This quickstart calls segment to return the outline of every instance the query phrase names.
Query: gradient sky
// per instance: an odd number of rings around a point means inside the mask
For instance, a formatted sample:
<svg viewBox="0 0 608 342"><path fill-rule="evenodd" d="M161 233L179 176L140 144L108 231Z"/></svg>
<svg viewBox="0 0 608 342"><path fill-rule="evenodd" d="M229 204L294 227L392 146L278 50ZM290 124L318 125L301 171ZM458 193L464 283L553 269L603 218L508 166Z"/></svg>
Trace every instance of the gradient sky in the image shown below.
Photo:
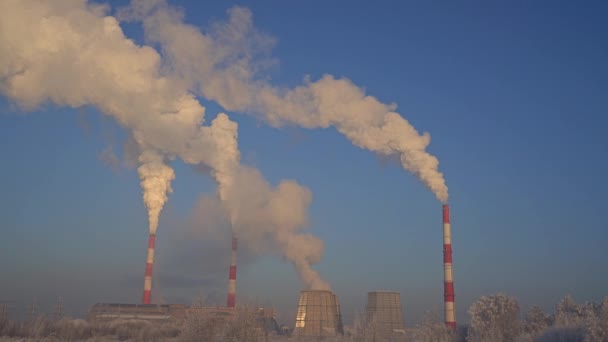
<svg viewBox="0 0 608 342"><path fill-rule="evenodd" d="M306 74L315 80L325 73L348 78L384 103L397 103L399 112L419 130L431 133L430 152L439 158L451 195L457 321L468 322L468 308L479 296L501 292L517 297L523 310L535 304L548 311L567 293L577 301L598 301L608 294L608 221L602 218L606 208L608 77L608 2L590 0L581 5L564 1L443 2L283 1L170 1L185 8L187 22L205 28L214 20L224 20L231 5L244 5L252 10L256 27L278 39L272 54L280 63L269 72L273 85L296 86ZM0 301L10 301L11 311L22 314L34 297L47 312L61 296L70 315L83 315L94 302L140 302L148 231L136 170L126 167L114 169L100 159L104 149L111 148L120 156L125 133L113 122L92 108L80 111L49 106L24 114L4 97L0 101L0 153L4 161L0 170ZM429 309L442 316L443 285L441 207L433 195L399 166L354 147L334 130L272 129L240 113L229 113L239 124L239 140L245 164L256 165L273 184L284 178L295 179L313 192L310 230L325 241L325 256L316 268L341 298L345 323L350 324L356 310L363 310L367 292L378 289L400 291L407 325L418 322ZM266 256L240 265L237 298L277 306L285 323L292 325L300 283L291 265L277 256ZM189 216L201 195L215 192L213 181L176 161L174 190L162 215L156 261L171 253L170 229ZM215 263L210 274L183 275L155 283L154 290L164 294L165 301L190 303L198 296L223 304L228 266ZM125 24L126 35L143 44L141 26ZM195 258L183 262L195 265L217 261ZM216 105L205 102L209 114L220 110ZM112 6L127 4L117 0Z"/></svg>

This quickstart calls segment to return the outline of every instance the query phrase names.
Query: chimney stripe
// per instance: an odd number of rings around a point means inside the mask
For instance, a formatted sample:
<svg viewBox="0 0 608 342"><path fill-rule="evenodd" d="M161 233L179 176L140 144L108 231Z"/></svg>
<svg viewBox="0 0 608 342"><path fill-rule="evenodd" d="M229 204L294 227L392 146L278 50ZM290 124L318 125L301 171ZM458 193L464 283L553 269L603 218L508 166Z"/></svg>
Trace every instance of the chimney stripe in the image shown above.
<svg viewBox="0 0 608 342"><path fill-rule="evenodd" d="M150 304L151 292L151 290L144 290L143 299L143 304Z"/></svg>
<svg viewBox="0 0 608 342"><path fill-rule="evenodd" d="M443 205L443 223L450 223L450 210L449 205Z"/></svg>
<svg viewBox="0 0 608 342"><path fill-rule="evenodd" d="M451 264L452 262L452 249L451 244L444 244L444 264Z"/></svg>
<svg viewBox="0 0 608 342"><path fill-rule="evenodd" d="M232 237L232 241L231 260L229 270L228 295L227 298L227 307L235 307L236 289L237 254L237 239L234 233Z"/></svg>
<svg viewBox="0 0 608 342"><path fill-rule="evenodd" d="M445 282L444 285L444 296L445 302L454 302L454 287L452 282Z"/></svg>
<svg viewBox="0 0 608 342"><path fill-rule="evenodd" d="M228 295L227 302L227 306L231 308L234 308L235 306L235 294L233 293L229 293Z"/></svg>
<svg viewBox="0 0 608 342"><path fill-rule="evenodd" d="M154 261L155 245L155 234L150 234L148 244L148 251L147 256L144 283L144 287L143 298L142 300L143 304L150 304L151 297L152 277L153 265Z"/></svg>
<svg viewBox="0 0 608 342"><path fill-rule="evenodd" d="M450 212L449 206L447 204L443 206L443 223L444 243L443 247L444 267L444 296L445 318L445 324L447 328L455 329L456 327L454 303L455 297L454 291L453 276L451 235Z"/></svg>

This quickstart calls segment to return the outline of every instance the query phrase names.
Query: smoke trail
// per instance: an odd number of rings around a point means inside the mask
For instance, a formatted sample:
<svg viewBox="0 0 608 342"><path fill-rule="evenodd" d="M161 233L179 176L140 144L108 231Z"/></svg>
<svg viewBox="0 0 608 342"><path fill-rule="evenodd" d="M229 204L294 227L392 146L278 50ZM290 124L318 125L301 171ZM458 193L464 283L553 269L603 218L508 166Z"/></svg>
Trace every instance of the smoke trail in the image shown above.
<svg viewBox="0 0 608 342"><path fill-rule="evenodd" d="M155 234L158 224L158 217L166 201L175 175L168 161L178 157L187 163L204 165L218 183L219 194L232 214L236 229L247 230L253 242L258 235L262 226L272 230L273 242L297 267L307 272L306 281L311 284L322 282L309 265L319 260L322 253L322 243L311 237L301 237L298 231L303 225L282 222L282 217L291 210L305 217L310 195L309 191L293 182L288 182L292 186L271 187L256 170L241 166L237 140L238 126L221 112L207 125L203 125L205 110L188 90L183 81L161 72L161 58L154 48L137 45L125 37L116 18L106 15L107 7L87 3L83 0L58 0L52 1L0 0L0 92L26 109L33 109L47 102L75 108L86 105L94 105L129 131L137 149L138 172L149 217L150 232ZM259 198L254 205L247 203L241 196L243 188ZM290 257L288 248L303 248L308 242L310 251ZM288 196L292 207L288 209L277 205L266 206ZM261 217L249 217L257 211L266 213Z"/></svg>
<svg viewBox="0 0 608 342"><path fill-rule="evenodd" d="M159 216L162 209L167 200L167 193L171 191L171 182L175 177L173 169L164 164L162 156L150 150L145 150L139 157L140 164L138 171L141 181L141 186L143 190L143 200L148 210L150 234L156 234Z"/></svg>
<svg viewBox="0 0 608 342"><path fill-rule="evenodd" d="M382 103L374 97L368 95L348 79L337 79L331 75L326 75L314 82L305 79L304 84L293 89L278 88L258 79L259 60L255 57L262 54L272 46L273 39L259 32L253 27L251 12L245 8L235 7L230 10L228 22L215 24L204 34L195 27L184 23L183 14L162 1L133 0L130 8L124 9L121 14L122 18L142 20L148 39L161 45L167 62L167 68L191 85L193 89L205 98L215 101L227 110L254 114L276 128L290 123L307 128L324 128L333 126L356 146L387 156L398 156L403 168L411 172L443 202L447 202L448 192L443 175L438 169L438 159L425 151L431 140L428 133L421 134L405 119L396 112L396 105Z"/></svg>
<svg viewBox="0 0 608 342"><path fill-rule="evenodd" d="M7 0L0 4L0 30L6 34L0 35L0 91L17 102L25 109L32 109L48 101L76 108L89 104L95 105L104 112L114 117L121 125L134 131L139 130L143 140L153 132L145 127L145 120L157 121L163 109L167 110L176 104L175 95L167 91L166 80L158 75L159 56L153 49L137 46L124 37L117 21L112 17L104 16L106 8L98 5L87 5L83 1L69 0L42 2ZM164 164L164 159L148 144L140 144L139 172L144 193L144 201L149 211L150 231L155 232L160 211L166 200L166 192L170 190L169 182L174 178L172 169Z"/></svg>
<svg viewBox="0 0 608 342"><path fill-rule="evenodd" d="M190 139L197 128L193 124L202 121L204 110L193 98L168 79L159 74L160 57L156 51L148 47L139 47L124 36L115 18L105 16L106 8L76 0L62 0L50 2L18 1L8 0L0 3L1 31L7 33L0 36L0 91L27 109L32 109L47 101L76 108L88 104L94 104L105 113L112 116L124 127L131 130L138 143L139 151L139 172L144 193L144 201L149 211L151 231L155 231L160 211L166 200L171 181L174 177L172 169L166 165L163 155L179 152L180 146ZM178 141L181 133L186 141Z"/></svg>
<svg viewBox="0 0 608 342"><path fill-rule="evenodd" d="M240 241L244 241L259 254L267 251L265 241L270 237L273 243L279 250L283 256L293 264L306 287L313 289L329 289L330 287L311 266L319 262L323 253L323 241L309 234L299 232L308 225L307 211L312 198L311 192L292 180L282 180L277 187L273 187L264 180L258 170L244 166L240 166L235 174L232 186L226 188L222 200L230 216L233 228Z"/></svg>

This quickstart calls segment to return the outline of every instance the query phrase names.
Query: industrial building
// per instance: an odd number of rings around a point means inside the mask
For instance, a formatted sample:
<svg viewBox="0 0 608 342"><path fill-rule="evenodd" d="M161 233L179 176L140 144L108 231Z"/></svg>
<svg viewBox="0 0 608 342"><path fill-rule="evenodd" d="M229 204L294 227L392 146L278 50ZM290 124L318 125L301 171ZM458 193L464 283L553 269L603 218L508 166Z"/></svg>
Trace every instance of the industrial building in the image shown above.
<svg viewBox="0 0 608 342"><path fill-rule="evenodd" d="M181 304L167 304L163 305L149 304L130 304L108 303L96 303L89 311L87 318L90 322L99 321L130 320L141 320L157 322L173 322L180 323L186 320L189 315L195 315L203 319L212 320L220 324L232 320L236 319L239 313L239 309L227 307L213 306L206 307L200 306L189 306ZM273 309L265 308L244 309L249 310L255 315L260 328L264 331L272 331L278 334L282 334L275 317L275 313Z"/></svg>
<svg viewBox="0 0 608 342"><path fill-rule="evenodd" d="M130 304L108 303L97 303L88 311L87 320L92 321L106 321L122 319L139 319L157 321L164 321L175 320L177 316L176 312L184 311L183 315L185 316L185 310L182 310L182 305L177 308L173 308L169 305L141 304Z"/></svg>
<svg viewBox="0 0 608 342"><path fill-rule="evenodd" d="M227 307L200 307L175 304L165 305L150 305L152 273L154 262L155 234L150 234L149 239L144 286L143 304L111 304L103 303L95 304L90 310L88 320L138 319L156 321L182 321L190 314L200 314L206 318L223 321L233 319L237 316L236 308L237 237L233 232L228 282ZM293 335L298 336L323 337L340 335L344 333L338 298L333 292L325 290L301 290ZM366 335L372 334L371 339L390 339L398 335L403 336L405 333L399 292L374 291L369 293L365 312L366 318ZM450 214L450 205L443 204L443 255L444 277L444 302L445 324L449 329L456 329L451 233ZM289 330L279 328L274 317L266 308L257 312L258 321L265 327L278 332Z"/></svg>
<svg viewBox="0 0 608 342"><path fill-rule="evenodd" d="M308 290L306 291L301 291L299 301L294 331L294 336L307 336L318 337L343 335L343 328L338 298L333 292L324 290Z"/></svg>
<svg viewBox="0 0 608 342"><path fill-rule="evenodd" d="M376 291L374 292L369 292L366 307L366 336L368 340L380 341L383 340L390 340L398 336L403 336L405 333L402 313L402 309L399 292Z"/></svg>

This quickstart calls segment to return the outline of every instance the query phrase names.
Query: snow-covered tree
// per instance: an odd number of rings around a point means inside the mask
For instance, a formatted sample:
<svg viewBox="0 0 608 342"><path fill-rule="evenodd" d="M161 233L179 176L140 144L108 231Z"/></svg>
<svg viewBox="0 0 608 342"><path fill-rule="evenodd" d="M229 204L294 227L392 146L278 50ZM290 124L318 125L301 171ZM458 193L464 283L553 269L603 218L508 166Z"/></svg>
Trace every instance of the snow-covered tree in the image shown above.
<svg viewBox="0 0 608 342"><path fill-rule="evenodd" d="M516 299L500 293L496 295L482 297L470 307L469 312L471 319L471 326L468 333L467 340L471 342L508 342L516 340L521 331L519 318L520 314L519 304Z"/></svg>
<svg viewBox="0 0 608 342"><path fill-rule="evenodd" d="M536 336L540 333L547 329L551 323L551 319L549 315L545 314L541 308L537 306L532 306L534 307L530 308L525 317L525 322L524 329L527 334L531 336Z"/></svg>
<svg viewBox="0 0 608 342"><path fill-rule="evenodd" d="M425 317L421 325L415 329L411 337L412 341L427 342L451 342L455 341L454 333L447 329L444 323L439 321L437 314L433 312L428 312Z"/></svg>
<svg viewBox="0 0 608 342"><path fill-rule="evenodd" d="M555 327L579 327L584 325L585 318L588 314L587 310L581 305L576 304L571 296L567 295L556 305L555 316Z"/></svg>
<svg viewBox="0 0 608 342"><path fill-rule="evenodd" d="M585 306L584 328L586 335L585 342L603 342L608 341L608 296L600 304L592 303Z"/></svg>
<svg viewBox="0 0 608 342"><path fill-rule="evenodd" d="M580 328L566 327L553 327L546 330L538 337L533 342L585 342L585 335L584 331Z"/></svg>
<svg viewBox="0 0 608 342"><path fill-rule="evenodd" d="M587 303L579 305L574 302L571 296L567 296L559 302L556 307L555 324L556 328L571 328L583 332L585 337L585 342L603 342L608 341L608 298L606 298L600 303Z"/></svg>

